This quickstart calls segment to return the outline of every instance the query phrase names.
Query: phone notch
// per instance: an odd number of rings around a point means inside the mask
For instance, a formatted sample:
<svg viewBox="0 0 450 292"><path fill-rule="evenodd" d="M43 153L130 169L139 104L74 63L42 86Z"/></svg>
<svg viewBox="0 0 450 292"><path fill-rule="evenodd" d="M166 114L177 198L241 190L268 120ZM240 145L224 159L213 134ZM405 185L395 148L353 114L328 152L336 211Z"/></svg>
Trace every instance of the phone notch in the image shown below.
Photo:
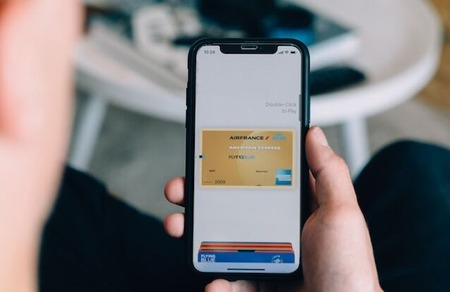
<svg viewBox="0 0 450 292"><path fill-rule="evenodd" d="M230 43L232 44L220 44L220 49L222 53L227 54L274 54L277 50L278 47L277 44L258 44L252 43L236 44Z"/></svg>
<svg viewBox="0 0 450 292"><path fill-rule="evenodd" d="M243 44L245 45L241 45L241 50L248 51L253 51L258 50L259 46L254 44Z"/></svg>

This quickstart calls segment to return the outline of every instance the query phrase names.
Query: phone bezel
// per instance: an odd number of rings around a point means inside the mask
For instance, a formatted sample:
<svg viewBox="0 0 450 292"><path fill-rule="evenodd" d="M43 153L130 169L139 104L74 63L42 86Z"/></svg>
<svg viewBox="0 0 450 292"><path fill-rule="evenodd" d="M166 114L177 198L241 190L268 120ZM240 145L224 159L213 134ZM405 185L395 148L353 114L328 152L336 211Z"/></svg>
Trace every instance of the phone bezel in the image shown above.
<svg viewBox="0 0 450 292"><path fill-rule="evenodd" d="M192 262L193 252L193 247L194 181L195 145L195 94L196 72L196 59L197 53L201 47L208 45L217 45L230 48L234 47L256 45L264 48L261 50L244 50L233 52L231 51L226 53L255 54L269 53L263 49L272 45L277 47L284 45L294 46L298 48L301 53L302 66L301 71L302 71L301 78L302 88L300 104L302 109L301 120L301 145L300 162L302 167L300 171L301 181L306 182L300 186L301 206L301 229L309 216L311 203L308 191L309 170L305 155L305 140L306 134L309 128L310 120L309 72L310 70L309 61L309 53L307 47L299 41L294 39L266 39L246 38L244 39L202 39L197 41L191 46L188 56L188 84L186 92L186 158L185 181L185 236L188 259L188 266L190 271L197 276L208 279L221 278L232 280L241 279L275 279L301 277L301 263L296 271L288 274L270 273L227 273L205 272L198 271L194 266Z"/></svg>

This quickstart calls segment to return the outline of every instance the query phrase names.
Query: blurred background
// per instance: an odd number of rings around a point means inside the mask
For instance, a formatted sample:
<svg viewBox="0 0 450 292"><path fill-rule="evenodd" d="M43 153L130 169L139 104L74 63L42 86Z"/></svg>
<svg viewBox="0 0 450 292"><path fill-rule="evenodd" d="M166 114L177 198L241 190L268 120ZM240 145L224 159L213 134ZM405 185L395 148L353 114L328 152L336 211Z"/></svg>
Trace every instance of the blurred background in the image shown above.
<svg viewBox="0 0 450 292"><path fill-rule="evenodd" d="M369 156L389 143L401 139L411 139L428 141L450 147L450 2L446 0L420 0L358 1L354 0L324 1L244 1L220 0L200 1L86 0L86 30L76 54L77 82L77 107L71 149L70 162L76 167L87 171L105 182L113 193L139 209L160 218L177 209L166 202L163 195L164 184L172 177L184 175L185 130L184 125L184 92L187 78L186 59L188 46L197 38L206 36L225 37L257 36L268 37L295 37L307 43L311 51L312 89L312 123L323 126L333 148L351 164L355 176Z"/></svg>

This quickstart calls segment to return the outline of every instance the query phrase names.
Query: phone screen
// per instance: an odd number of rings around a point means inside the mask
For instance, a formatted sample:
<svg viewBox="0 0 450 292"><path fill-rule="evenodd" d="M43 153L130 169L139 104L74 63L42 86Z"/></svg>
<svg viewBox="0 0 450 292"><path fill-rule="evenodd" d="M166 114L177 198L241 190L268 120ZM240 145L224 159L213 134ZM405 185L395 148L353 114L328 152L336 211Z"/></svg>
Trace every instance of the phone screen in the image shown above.
<svg viewBox="0 0 450 292"><path fill-rule="evenodd" d="M222 51L220 45L204 45L197 49L195 57L195 86L193 188L192 264L199 272L222 273L266 273L283 274L295 272L300 265L301 185L306 183L300 174L302 146L301 142L303 113L302 102L302 52L296 45L279 45L270 53L227 53Z"/></svg>

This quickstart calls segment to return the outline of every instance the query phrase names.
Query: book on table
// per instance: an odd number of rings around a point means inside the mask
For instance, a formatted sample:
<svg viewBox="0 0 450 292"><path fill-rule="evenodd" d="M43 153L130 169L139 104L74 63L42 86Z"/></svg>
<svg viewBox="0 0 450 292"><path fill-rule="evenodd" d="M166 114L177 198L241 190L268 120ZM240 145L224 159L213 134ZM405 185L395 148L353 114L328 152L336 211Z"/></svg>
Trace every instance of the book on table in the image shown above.
<svg viewBox="0 0 450 292"><path fill-rule="evenodd" d="M111 19L94 16L87 38L90 42L102 48L102 53L107 55L116 60L120 60L131 69L176 91L183 90L187 74L186 62L189 45L174 45L179 37L188 36L194 40L196 36L201 34L203 24L194 9L185 7L174 12L172 7L166 4L153 4L138 10L129 17L128 21L133 33L111 24ZM309 35L304 39L298 38L308 46L311 57L311 70L345 62L357 53L360 43L357 32L353 29L332 19L315 12L310 12L314 15ZM228 36L240 36L235 30ZM221 36L227 36L225 32L221 32ZM284 37L291 37L288 32Z"/></svg>

